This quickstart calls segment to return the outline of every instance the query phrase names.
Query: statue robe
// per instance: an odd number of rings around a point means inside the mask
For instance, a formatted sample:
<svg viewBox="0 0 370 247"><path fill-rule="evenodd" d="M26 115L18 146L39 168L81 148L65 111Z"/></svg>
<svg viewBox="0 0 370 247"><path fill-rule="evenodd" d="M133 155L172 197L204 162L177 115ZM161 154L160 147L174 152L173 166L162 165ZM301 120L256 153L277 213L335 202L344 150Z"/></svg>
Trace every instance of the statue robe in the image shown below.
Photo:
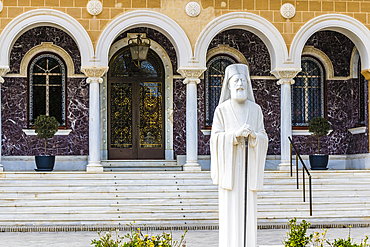
<svg viewBox="0 0 370 247"><path fill-rule="evenodd" d="M247 222L246 232L244 235L245 185L246 152L245 143L245 137L240 137L236 138L234 133L245 123L238 123L235 114L233 112L229 99L222 103L216 108L212 125L211 142L211 174L213 183L219 185L219 246L226 247L244 247L244 236L246 236L246 247L257 247L257 191L262 188L265 163L268 145L268 138L264 129L262 112L260 106L248 100L247 116L245 122L250 125L257 137L252 139L249 135L248 141L247 190Z"/></svg>

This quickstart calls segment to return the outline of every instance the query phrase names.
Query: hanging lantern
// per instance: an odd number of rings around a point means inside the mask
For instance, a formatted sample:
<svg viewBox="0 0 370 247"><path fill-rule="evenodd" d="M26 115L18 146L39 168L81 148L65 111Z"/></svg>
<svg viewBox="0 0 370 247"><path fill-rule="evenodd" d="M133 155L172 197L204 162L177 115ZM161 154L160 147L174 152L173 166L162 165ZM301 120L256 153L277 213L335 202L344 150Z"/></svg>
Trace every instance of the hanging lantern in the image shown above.
<svg viewBox="0 0 370 247"><path fill-rule="evenodd" d="M147 38L141 38L141 34L138 34L136 38L132 38L128 40L128 44L130 48L131 57L132 59L139 68L141 65L141 61L145 61L147 58L148 51L150 46L150 40Z"/></svg>

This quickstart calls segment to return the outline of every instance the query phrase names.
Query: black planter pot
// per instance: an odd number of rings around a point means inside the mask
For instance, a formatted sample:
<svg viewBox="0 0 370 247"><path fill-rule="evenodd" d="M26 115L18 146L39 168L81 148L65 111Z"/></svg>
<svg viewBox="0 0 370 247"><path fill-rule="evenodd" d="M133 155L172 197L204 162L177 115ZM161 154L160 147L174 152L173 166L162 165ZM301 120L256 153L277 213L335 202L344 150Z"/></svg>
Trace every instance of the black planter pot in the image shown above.
<svg viewBox="0 0 370 247"><path fill-rule="evenodd" d="M309 155L309 159L311 168L311 170L327 170L328 168L327 169L328 160L329 156L327 155L320 154L317 154L313 155Z"/></svg>
<svg viewBox="0 0 370 247"><path fill-rule="evenodd" d="M37 169L34 170L36 171L53 171L55 160L55 156L35 156L35 161Z"/></svg>

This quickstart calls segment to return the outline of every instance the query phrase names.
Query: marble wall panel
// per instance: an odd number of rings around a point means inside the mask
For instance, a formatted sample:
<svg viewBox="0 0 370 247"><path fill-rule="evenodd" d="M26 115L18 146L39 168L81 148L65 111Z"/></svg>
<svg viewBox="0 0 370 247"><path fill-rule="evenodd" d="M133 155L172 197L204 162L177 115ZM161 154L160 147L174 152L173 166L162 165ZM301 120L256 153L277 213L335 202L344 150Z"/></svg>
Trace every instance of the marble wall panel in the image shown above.
<svg viewBox="0 0 370 247"><path fill-rule="evenodd" d="M175 158L176 158L176 155L186 155L186 86L183 82L183 79L174 79L173 84L173 99L174 103L173 107L173 138Z"/></svg>
<svg viewBox="0 0 370 247"><path fill-rule="evenodd" d="M141 27L137 28L131 29L121 34L117 37L113 43L114 43L119 40L127 37L127 33L146 33L146 37L151 39L159 43L166 52L170 58L171 62L172 62L173 72L174 75L178 75L177 70L178 69L177 62L177 58L176 51L173 45L169 39L166 36L159 32L153 29L145 27Z"/></svg>
<svg viewBox="0 0 370 247"><path fill-rule="evenodd" d="M319 31L314 34L310 37L306 43L307 46L313 46L318 49L324 52L330 59L333 65L334 71L334 76L338 76L345 77L350 76L350 67L351 57L354 46L353 42L343 34L333 31Z"/></svg>
<svg viewBox="0 0 370 247"><path fill-rule="evenodd" d="M27 84L28 86L27 78L5 78L5 82L2 85L1 92L2 96L1 100L2 114L2 155L7 156L13 156L44 155L44 141L39 139L35 136L26 136L21 129L27 128ZM67 128L73 131L67 136L55 136L48 141L48 145L47 154L58 155L88 155L88 105L89 93L88 86L83 78L68 78L67 83Z"/></svg>
<svg viewBox="0 0 370 247"><path fill-rule="evenodd" d="M279 85L276 84L277 80L255 79L252 82L253 91L256 102L261 108L263 113L264 119L264 124L266 132L269 138L268 155L279 155L280 153L280 105L280 97L281 93Z"/></svg>
<svg viewBox="0 0 370 247"><path fill-rule="evenodd" d="M56 45L64 49L71 57L74 63L75 74L80 74L81 61L81 57L80 52L77 45L73 39L65 32L59 29L54 27L43 26L31 29L22 34L17 40L14 44L10 54L10 73L19 73L21 60L28 51L35 46L39 45L43 42L52 42Z"/></svg>
<svg viewBox="0 0 370 247"><path fill-rule="evenodd" d="M256 35L248 31L239 29L232 29L220 33L214 37L210 44L208 49L214 48L221 44L223 45L227 45L238 50L244 55L248 62L250 70L250 75L255 76L271 76L270 72L271 70L271 64L269 52L266 46L260 38Z"/></svg>
<svg viewBox="0 0 370 247"><path fill-rule="evenodd" d="M331 80L327 81L326 93L327 109L327 120L331 123L333 131L327 136L320 138L320 153L338 155L343 154L366 153L368 152L368 138L367 134L361 134L353 135L348 130L349 128L358 127L358 79L351 79L342 81L336 80ZM317 138L310 136L294 136L293 140L301 155L302 154L312 154L317 153Z"/></svg>

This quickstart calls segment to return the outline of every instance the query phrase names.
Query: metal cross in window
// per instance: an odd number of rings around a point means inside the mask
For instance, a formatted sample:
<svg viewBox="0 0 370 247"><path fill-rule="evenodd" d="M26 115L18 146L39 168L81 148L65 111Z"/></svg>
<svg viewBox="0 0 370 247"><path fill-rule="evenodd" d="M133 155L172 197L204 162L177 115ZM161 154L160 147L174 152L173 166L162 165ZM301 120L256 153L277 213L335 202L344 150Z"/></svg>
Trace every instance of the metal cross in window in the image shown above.
<svg viewBox="0 0 370 247"><path fill-rule="evenodd" d="M40 69L44 71L44 73L35 73L32 75L45 76L45 84L34 84L34 86L45 86L46 96L46 115L49 115L49 105L50 91L49 93L50 87L60 87L63 85L59 84L50 84L50 76L60 76L63 74L59 73L53 73L53 70L57 69L60 65L59 64L50 69L49 68L49 59L47 56L46 61L46 68L42 68L40 65L36 64L35 65Z"/></svg>

